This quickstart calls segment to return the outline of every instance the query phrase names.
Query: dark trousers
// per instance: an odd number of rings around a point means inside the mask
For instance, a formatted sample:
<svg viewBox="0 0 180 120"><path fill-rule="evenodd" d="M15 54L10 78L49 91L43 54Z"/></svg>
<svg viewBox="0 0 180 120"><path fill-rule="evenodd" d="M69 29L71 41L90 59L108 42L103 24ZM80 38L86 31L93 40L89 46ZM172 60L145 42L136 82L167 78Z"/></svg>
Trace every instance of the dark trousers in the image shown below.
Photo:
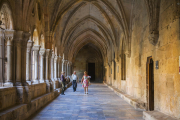
<svg viewBox="0 0 180 120"><path fill-rule="evenodd" d="M65 82L62 82L62 93L60 94L64 94L65 88Z"/></svg>
<svg viewBox="0 0 180 120"><path fill-rule="evenodd" d="M77 85L77 84L76 80L73 80L73 91L76 91Z"/></svg>

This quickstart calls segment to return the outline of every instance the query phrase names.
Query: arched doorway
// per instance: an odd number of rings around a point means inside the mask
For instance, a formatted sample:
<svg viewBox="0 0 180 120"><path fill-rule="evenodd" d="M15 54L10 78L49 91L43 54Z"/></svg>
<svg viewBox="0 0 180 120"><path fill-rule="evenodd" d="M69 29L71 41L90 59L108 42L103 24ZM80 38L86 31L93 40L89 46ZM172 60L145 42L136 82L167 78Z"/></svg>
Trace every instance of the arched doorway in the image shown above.
<svg viewBox="0 0 180 120"><path fill-rule="evenodd" d="M154 62L152 58L153 57L148 57L147 59L147 63L146 68L147 66L146 75L147 75L146 82L146 87L147 85L146 89L147 93L146 91L147 97L147 110L153 111L154 109Z"/></svg>

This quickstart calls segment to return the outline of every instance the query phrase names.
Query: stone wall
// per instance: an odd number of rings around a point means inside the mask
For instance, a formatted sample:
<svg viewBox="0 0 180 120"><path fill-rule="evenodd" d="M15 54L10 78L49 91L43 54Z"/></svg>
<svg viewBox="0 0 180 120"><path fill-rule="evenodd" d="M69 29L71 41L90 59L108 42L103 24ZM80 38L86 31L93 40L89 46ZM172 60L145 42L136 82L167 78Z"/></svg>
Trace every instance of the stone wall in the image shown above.
<svg viewBox="0 0 180 120"><path fill-rule="evenodd" d="M161 0L160 8L159 27L159 36L158 43L155 45L151 44L149 40L149 18L146 6L145 7L145 2L141 0L137 0L133 5L132 20L131 56L126 58L126 81L122 80L117 74L118 78L117 80L113 80L113 72L109 78L108 83L112 83L113 86L142 101L147 104L147 93L146 88L147 72L146 68L147 64L147 58L152 57L154 64L154 102L155 110L160 111L171 116L176 116L174 117L180 118L180 87L179 63L180 47L179 34L180 28L179 19L174 16L176 11L175 6L175 0L169 1L165 0ZM157 60L159 63L159 69L156 69L155 63ZM120 61L119 62L119 67L121 68ZM110 67L113 68L113 63ZM121 71L119 74L121 77Z"/></svg>
<svg viewBox="0 0 180 120"><path fill-rule="evenodd" d="M78 74L80 81L83 75L84 75L84 71L87 71L88 73L88 63L95 63L95 81L102 81L102 64L101 59L103 59L99 56L98 55L96 51L95 53L95 50L89 46L90 47L86 46L82 48L77 55L74 65L74 70L77 72L77 76Z"/></svg>
<svg viewBox="0 0 180 120"><path fill-rule="evenodd" d="M31 98L33 99L46 93L46 83L39 83L41 84L37 84L31 85Z"/></svg>
<svg viewBox="0 0 180 120"><path fill-rule="evenodd" d="M146 75L147 69L146 71L147 58L152 56L154 63L154 87L155 93L154 97L155 101L155 109L171 116L174 116L180 118L180 88L179 61L180 49L179 32L180 30L179 19L175 19L174 13L175 11L175 1L161 0L160 8L159 27L159 37L157 45L152 45L149 40L149 19L146 7L144 1L138 0L133 4L132 23L132 27L131 50L131 57L126 57L126 81L122 81L119 77L118 81L112 81L113 86L120 89L122 91L124 91L135 98L147 103L146 82ZM155 63L157 60L159 63L159 69L155 69Z"/></svg>
<svg viewBox="0 0 180 120"><path fill-rule="evenodd" d="M11 104L8 103L13 102L14 102L14 105L15 105L17 101L15 99L17 95L16 88L14 87L12 88L8 88L8 91L6 88L0 89L0 95L4 95L4 99L3 103L0 103L0 104L4 104L7 105L2 107L5 108L5 107L8 109L1 111L0 112L0 120L24 120L26 119L37 112L40 109L48 103L52 101L55 98L61 93L61 88L57 88L51 92L47 93L48 94L43 94L30 101L26 104L20 104L15 106L6 106ZM66 89L70 87L73 84L70 82L69 81L67 85L66 83ZM6 97L9 93L14 94L13 98L9 96L8 96L9 98ZM39 86L36 85L31 85L34 86L36 90L35 91L37 92L38 89L36 89ZM43 89L44 83L42 84L38 84L40 85L39 87L42 87ZM8 100L12 100L13 101L8 101ZM2 108L0 108L0 110L2 110ZM15 92L15 93L12 92L16 91ZM38 95L37 93L36 95ZM10 107L8 108L6 107ZM45 89L46 91L46 88Z"/></svg>
<svg viewBox="0 0 180 120"><path fill-rule="evenodd" d="M17 94L16 87L11 87L7 88L0 88L0 110L2 110L15 105L17 104Z"/></svg>

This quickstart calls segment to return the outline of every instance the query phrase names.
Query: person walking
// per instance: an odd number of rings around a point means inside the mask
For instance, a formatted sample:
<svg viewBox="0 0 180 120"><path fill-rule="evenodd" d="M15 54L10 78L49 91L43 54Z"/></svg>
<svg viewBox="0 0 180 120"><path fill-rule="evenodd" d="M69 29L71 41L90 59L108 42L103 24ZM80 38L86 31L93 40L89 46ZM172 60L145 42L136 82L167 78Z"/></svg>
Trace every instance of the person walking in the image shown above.
<svg viewBox="0 0 180 120"><path fill-rule="evenodd" d="M65 74L65 72L61 72L61 76L62 86L62 91L61 95L66 95L64 94L65 88L65 82L66 80L64 76Z"/></svg>
<svg viewBox="0 0 180 120"><path fill-rule="evenodd" d="M86 71L85 71L81 81L82 86L84 89L84 94L88 94L88 90L89 82L89 76L88 76Z"/></svg>
<svg viewBox="0 0 180 120"><path fill-rule="evenodd" d="M73 75L72 73L72 78L73 82L72 80L73 88L74 93L75 92L77 88L77 83L79 79L77 75L76 76L76 71L74 71Z"/></svg>

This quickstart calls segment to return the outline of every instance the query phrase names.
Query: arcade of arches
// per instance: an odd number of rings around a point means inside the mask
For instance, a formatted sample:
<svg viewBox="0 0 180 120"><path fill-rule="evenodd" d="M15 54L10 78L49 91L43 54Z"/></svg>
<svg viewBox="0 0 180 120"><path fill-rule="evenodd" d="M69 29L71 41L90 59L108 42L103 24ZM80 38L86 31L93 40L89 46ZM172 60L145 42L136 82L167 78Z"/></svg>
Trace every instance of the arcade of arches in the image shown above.
<svg viewBox="0 0 180 120"><path fill-rule="evenodd" d="M179 65L180 47L180 0L0 0L0 119L4 120L25 119L29 117L38 110L59 95L61 91L61 71L65 71L65 75L69 78L74 70L81 79L85 70L92 76L92 81L96 83L103 83L110 87L130 101L130 104L134 104L135 108L140 108L146 111L155 112L170 116L173 118L180 119L180 69ZM67 87L72 84L69 80ZM148 112L143 113L148 115ZM144 116L145 119L149 119Z"/></svg>

